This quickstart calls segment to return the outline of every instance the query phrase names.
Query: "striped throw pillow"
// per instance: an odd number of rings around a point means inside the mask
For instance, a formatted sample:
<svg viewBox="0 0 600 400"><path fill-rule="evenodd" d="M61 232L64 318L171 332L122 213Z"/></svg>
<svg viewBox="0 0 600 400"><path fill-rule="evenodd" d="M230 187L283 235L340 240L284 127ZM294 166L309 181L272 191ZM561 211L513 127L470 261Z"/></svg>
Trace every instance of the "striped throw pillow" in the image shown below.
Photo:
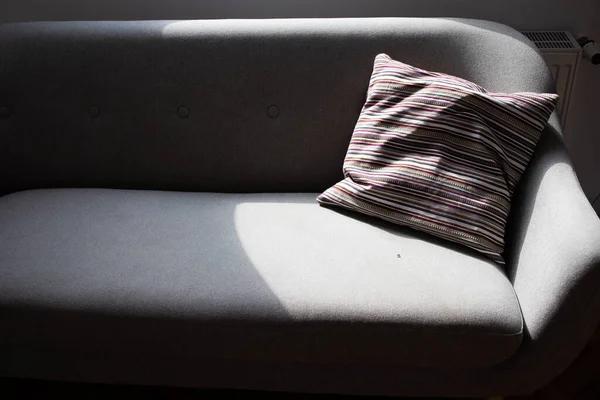
<svg viewBox="0 0 600 400"><path fill-rule="evenodd" d="M317 200L322 205L342 207L426 232L442 238L468 246L503 264L504 235L512 194L532 155L537 143L558 98L557 94L515 93L491 93L476 84L450 75L422 70L394 60L383 53L376 57L365 103L352 136L343 167L344 179L320 195Z"/></svg>

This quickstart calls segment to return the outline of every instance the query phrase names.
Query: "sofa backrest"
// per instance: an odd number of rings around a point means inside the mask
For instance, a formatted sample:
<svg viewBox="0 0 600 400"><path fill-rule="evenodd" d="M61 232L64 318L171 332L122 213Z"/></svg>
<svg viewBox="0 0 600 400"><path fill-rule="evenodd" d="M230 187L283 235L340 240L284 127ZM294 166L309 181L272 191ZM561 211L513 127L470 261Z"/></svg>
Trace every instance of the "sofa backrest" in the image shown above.
<svg viewBox="0 0 600 400"><path fill-rule="evenodd" d="M233 192L322 191L341 177L344 154L365 97L374 57L382 51L399 60L424 68L450 73L474 81L493 91L552 91L552 80L541 58L528 41L511 28L495 23L474 20L385 18L381 19L337 19L107 22L58 22L7 24L0 27L0 193L44 187L101 187Z"/></svg>

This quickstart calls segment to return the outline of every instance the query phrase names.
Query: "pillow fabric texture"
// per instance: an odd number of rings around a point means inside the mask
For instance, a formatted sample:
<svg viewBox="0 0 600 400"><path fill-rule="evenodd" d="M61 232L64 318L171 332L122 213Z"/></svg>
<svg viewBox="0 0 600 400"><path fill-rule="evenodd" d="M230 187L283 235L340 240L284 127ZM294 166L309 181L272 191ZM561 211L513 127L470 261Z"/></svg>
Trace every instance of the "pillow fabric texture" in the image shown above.
<svg viewBox="0 0 600 400"><path fill-rule="evenodd" d="M490 93L478 85L458 77L424 70L393 60L385 53L376 57L365 103L353 133L343 166L344 179L321 194L317 199L321 205L338 206L422 231L472 248L503 264L504 234L513 192L531 157L558 99L557 94L517 93Z"/></svg>

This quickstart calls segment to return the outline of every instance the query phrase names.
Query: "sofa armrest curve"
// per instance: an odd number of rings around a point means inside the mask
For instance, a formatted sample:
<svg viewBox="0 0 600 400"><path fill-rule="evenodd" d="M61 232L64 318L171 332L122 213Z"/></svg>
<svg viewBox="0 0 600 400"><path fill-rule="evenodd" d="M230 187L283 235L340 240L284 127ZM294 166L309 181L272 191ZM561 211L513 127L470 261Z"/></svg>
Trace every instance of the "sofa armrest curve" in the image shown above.
<svg viewBox="0 0 600 400"><path fill-rule="evenodd" d="M528 376L534 381L547 382L565 369L579 353L588 341L600 319L600 221L581 188L578 181L563 141L557 116L554 113L541 139L535 154L515 194L511 216L507 229L507 250L505 255L507 262L507 274L513 285L521 307L524 321L524 340L515 360L521 368L535 373L536 377Z"/></svg>

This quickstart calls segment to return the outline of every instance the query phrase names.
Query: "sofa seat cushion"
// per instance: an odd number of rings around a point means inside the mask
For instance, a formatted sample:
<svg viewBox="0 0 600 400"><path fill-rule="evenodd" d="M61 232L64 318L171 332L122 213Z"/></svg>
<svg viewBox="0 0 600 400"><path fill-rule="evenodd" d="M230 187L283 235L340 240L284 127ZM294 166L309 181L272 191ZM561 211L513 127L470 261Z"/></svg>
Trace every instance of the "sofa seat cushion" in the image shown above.
<svg viewBox="0 0 600 400"><path fill-rule="evenodd" d="M424 366L475 366L496 364L510 357L521 343L522 318L512 285L498 265L473 251L400 227L366 217L354 217L317 206L314 194L229 194L91 189L50 189L19 192L0 198L0 345L108 354L139 354L190 358L333 363L376 363Z"/></svg>

